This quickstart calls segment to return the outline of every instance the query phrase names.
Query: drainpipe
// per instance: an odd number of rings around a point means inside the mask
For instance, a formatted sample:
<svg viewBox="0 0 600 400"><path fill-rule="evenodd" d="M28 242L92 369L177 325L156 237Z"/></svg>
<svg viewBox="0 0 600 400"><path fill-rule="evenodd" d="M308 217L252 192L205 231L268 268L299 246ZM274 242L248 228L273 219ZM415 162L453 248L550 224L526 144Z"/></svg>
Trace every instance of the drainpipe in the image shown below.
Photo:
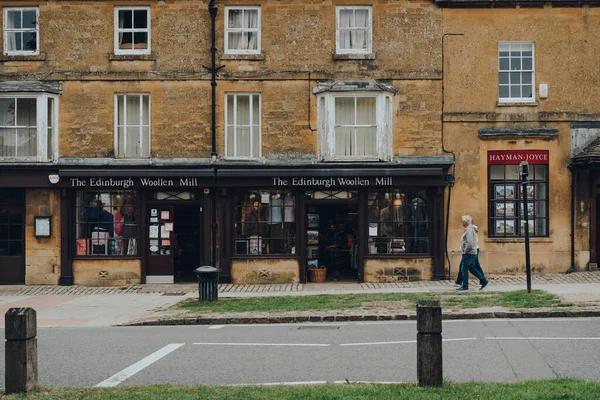
<svg viewBox="0 0 600 400"><path fill-rule="evenodd" d="M217 72L224 66L216 67L216 44L215 23L218 10L214 3L216 1L212 0L209 3L208 8L211 20L211 67L202 66L211 72L211 124L212 146L211 156L213 168L213 184L211 200L211 240L212 244L211 259L211 265L216 268L217 262L217 173L217 167L216 163L217 159L216 142L216 100Z"/></svg>
<svg viewBox="0 0 600 400"><path fill-rule="evenodd" d="M444 88L445 90L444 81L444 38L447 36L465 36L461 33L443 33L441 40L441 70L442 74L441 91L441 113L440 117L441 131L441 138L442 150L444 153L448 153L452 155L453 159L454 174L448 174L447 185L449 188L448 193L447 214L445 232L445 243L444 243L446 259L448 263L448 279L451 279L451 264L448 253L448 242L449 220L449 216L451 196L452 189L455 179L455 154L451 151L446 150L444 146L444 105L445 107L444 98Z"/></svg>
<svg viewBox="0 0 600 400"><path fill-rule="evenodd" d="M574 164L569 164L568 168L571 173L571 205L570 209L571 227L570 225L571 233L571 265L569 269L564 273L568 274L575 271L575 194L576 174L576 170Z"/></svg>

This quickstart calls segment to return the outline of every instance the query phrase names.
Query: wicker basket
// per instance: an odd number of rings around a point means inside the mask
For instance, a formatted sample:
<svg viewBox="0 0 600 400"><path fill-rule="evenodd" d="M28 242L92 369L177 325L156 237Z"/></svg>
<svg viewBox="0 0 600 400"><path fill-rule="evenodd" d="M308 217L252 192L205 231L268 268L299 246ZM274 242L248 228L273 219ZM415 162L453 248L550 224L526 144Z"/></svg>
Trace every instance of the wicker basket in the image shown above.
<svg viewBox="0 0 600 400"><path fill-rule="evenodd" d="M326 278L326 271L328 271L324 268L310 268L309 271L310 278L311 282L318 283L320 283L325 282Z"/></svg>

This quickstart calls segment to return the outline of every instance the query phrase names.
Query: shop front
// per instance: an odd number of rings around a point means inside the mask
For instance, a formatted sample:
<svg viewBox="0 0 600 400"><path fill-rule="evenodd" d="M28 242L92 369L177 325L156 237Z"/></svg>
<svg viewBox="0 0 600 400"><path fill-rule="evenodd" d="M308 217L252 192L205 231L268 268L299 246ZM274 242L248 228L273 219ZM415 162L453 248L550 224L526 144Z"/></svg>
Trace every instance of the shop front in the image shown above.
<svg viewBox="0 0 600 400"><path fill-rule="evenodd" d="M217 173L219 189L223 202L220 245L222 249L220 262L222 273L234 283L289 283L325 281L330 282L392 282L445 277L443 255L444 250L443 199L448 165L427 165L418 168L395 164L382 167L361 168L344 165L330 165L319 168L256 168L252 169L220 168Z"/></svg>
<svg viewBox="0 0 600 400"><path fill-rule="evenodd" d="M122 285L140 283L171 283L197 280L194 268L210 262L210 230L210 194L213 184L211 169L72 169L59 170L63 185L66 213L62 220L68 238L66 248L67 257L61 278L62 284L97 285Z"/></svg>

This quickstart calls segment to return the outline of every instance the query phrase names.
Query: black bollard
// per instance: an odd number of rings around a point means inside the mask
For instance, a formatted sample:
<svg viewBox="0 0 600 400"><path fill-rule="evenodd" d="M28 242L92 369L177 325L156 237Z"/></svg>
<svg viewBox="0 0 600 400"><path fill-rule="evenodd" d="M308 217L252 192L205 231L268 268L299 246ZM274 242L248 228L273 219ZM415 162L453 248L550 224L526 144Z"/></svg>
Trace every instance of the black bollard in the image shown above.
<svg viewBox="0 0 600 400"><path fill-rule="evenodd" d="M442 317L440 301L419 301L417 305L417 377L419 386L424 386L443 387L442 343Z"/></svg>
<svg viewBox="0 0 600 400"><path fill-rule="evenodd" d="M5 315L5 336L6 340L5 349L5 388L6 394L25 392L33 390L37 387L38 375L37 332L36 311L31 308L10 308Z"/></svg>

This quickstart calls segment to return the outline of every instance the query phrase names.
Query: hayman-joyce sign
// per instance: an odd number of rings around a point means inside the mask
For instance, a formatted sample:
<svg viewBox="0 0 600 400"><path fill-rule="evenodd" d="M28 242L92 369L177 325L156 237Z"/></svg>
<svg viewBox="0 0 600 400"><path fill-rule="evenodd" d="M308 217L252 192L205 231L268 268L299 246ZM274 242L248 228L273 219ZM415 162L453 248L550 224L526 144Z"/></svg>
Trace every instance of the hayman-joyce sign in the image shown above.
<svg viewBox="0 0 600 400"><path fill-rule="evenodd" d="M501 150L499 151L488 151L488 165L501 164L519 164L523 161L526 161L530 164L549 164L549 151L545 150L517 150L511 151Z"/></svg>

